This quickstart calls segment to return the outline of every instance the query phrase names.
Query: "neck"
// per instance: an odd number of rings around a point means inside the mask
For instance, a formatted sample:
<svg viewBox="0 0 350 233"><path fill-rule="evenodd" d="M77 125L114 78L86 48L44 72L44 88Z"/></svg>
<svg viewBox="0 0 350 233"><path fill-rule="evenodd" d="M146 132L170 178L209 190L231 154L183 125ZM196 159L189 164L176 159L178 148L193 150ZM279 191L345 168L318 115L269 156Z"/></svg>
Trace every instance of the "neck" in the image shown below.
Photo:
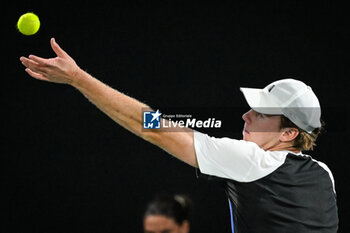
<svg viewBox="0 0 350 233"><path fill-rule="evenodd" d="M288 147L284 148L280 148L282 149L274 148L269 149L267 150L274 151L289 151L295 153L299 153L302 151L300 150L299 150L293 147Z"/></svg>
<svg viewBox="0 0 350 233"><path fill-rule="evenodd" d="M264 149L266 152L267 150L272 151L290 151L294 153L299 153L302 151L298 149L297 149L290 144L291 143L281 142L280 141L274 145L271 146L266 148L261 148Z"/></svg>

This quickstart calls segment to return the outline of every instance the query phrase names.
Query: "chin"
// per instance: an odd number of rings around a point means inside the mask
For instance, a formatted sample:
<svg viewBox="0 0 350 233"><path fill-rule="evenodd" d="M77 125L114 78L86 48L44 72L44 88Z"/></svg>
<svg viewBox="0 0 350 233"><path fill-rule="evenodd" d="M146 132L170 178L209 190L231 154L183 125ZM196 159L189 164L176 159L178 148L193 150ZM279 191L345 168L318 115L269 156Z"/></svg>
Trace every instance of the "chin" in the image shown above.
<svg viewBox="0 0 350 233"><path fill-rule="evenodd" d="M244 141L250 141L249 138L250 138L248 133L244 131L242 133L242 137Z"/></svg>

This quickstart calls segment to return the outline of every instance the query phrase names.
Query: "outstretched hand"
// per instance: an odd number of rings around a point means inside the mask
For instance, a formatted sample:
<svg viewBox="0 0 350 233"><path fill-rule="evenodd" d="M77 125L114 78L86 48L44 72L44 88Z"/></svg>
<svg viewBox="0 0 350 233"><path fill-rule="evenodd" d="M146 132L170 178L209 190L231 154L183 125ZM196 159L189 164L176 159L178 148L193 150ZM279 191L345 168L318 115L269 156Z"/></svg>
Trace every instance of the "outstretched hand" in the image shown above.
<svg viewBox="0 0 350 233"><path fill-rule="evenodd" d="M50 39L51 46L57 57L53 58L46 59L33 55L29 55L29 58L21 57L20 60L25 67L26 67L25 71L31 76L37 79L50 82L66 84L70 84L74 83L76 78L76 74L80 71L79 67L73 59L56 43L54 38Z"/></svg>

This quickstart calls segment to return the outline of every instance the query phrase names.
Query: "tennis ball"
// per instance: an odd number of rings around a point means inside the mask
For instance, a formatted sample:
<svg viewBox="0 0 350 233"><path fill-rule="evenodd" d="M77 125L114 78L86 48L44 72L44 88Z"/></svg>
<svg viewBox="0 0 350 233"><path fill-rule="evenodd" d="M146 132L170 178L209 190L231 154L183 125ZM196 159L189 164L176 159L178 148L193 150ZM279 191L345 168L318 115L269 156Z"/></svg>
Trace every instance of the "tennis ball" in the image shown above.
<svg viewBox="0 0 350 233"><path fill-rule="evenodd" d="M29 12L20 16L19 20L18 18L17 26L18 30L23 34L29 36L29 35L33 35L39 30L40 26L40 22L38 16L33 13Z"/></svg>

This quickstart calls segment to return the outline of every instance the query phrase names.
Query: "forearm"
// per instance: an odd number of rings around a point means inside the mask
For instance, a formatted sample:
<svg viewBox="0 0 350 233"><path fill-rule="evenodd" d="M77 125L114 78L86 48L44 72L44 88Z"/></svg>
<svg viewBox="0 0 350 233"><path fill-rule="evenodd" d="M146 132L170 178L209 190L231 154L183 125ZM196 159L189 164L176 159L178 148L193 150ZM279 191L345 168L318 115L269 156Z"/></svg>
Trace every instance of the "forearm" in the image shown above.
<svg viewBox="0 0 350 233"><path fill-rule="evenodd" d="M90 101L113 120L123 127L129 130L139 136L141 136L142 130L142 111L150 107L112 88L93 77L87 73L81 70L82 71L77 72L75 82L70 84L77 89Z"/></svg>
<svg viewBox="0 0 350 233"><path fill-rule="evenodd" d="M198 166L194 151L193 140L193 133L192 129L174 128L170 131L162 129L159 129L143 131L143 125L142 112L150 107L110 87L83 71L79 71L76 75L75 81L71 85L77 89L88 98L91 102L112 119L120 125L133 133L158 146L179 159L191 165L196 167Z"/></svg>

